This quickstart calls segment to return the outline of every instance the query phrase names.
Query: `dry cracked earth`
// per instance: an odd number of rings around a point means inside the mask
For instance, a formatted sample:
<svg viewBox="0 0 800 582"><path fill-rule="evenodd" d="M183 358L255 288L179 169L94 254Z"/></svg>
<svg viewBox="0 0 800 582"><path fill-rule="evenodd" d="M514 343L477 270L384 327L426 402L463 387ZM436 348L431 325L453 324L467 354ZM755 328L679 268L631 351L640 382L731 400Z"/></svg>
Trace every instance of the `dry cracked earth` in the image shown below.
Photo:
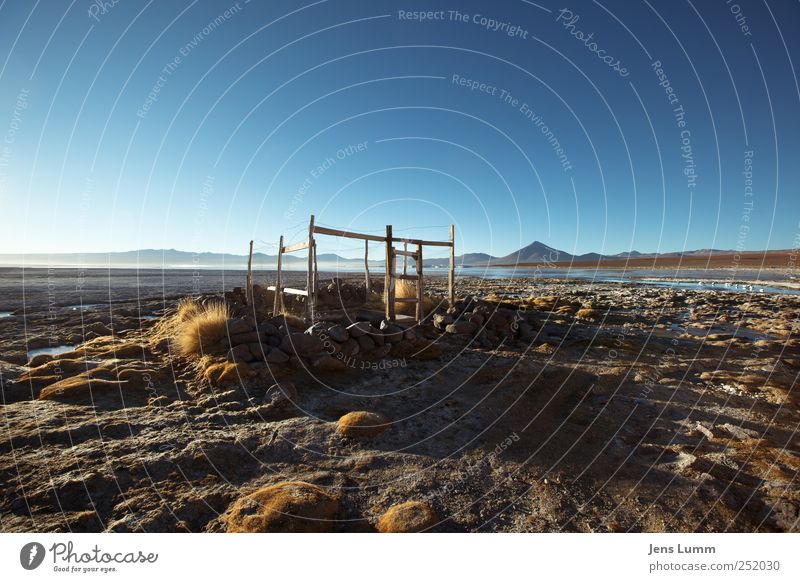
<svg viewBox="0 0 800 582"><path fill-rule="evenodd" d="M800 361L798 322L800 296L691 291L635 285L545 281L515 283L521 297L512 305L533 330L531 337L507 337L491 343L460 334L440 334L426 354L390 355L382 365L315 374L303 367L270 367L229 386L199 380L195 363L176 354L161 325L181 295L177 288L167 293L100 289L82 296L83 309L74 309L69 285L53 297L41 280L29 282L23 304L14 272L5 276L0 303L0 366L3 402L0 406L0 531L192 531L226 531L225 513L237 499L282 480L315 484L336 495L340 504L331 531L374 531L381 515L391 506L418 499L436 510L432 532L798 531L800 449L797 386ZM340 416L359 409L382 413L391 421L388 429L373 438L347 437L336 430ZM58 377L82 375L92 377L92 389L73 401L34 398ZM265 394L275 382L295 384L293 404L279 409L264 404ZM54 344L68 344L69 350L32 369L27 351ZM463 280L458 292L492 296L510 284Z"/></svg>

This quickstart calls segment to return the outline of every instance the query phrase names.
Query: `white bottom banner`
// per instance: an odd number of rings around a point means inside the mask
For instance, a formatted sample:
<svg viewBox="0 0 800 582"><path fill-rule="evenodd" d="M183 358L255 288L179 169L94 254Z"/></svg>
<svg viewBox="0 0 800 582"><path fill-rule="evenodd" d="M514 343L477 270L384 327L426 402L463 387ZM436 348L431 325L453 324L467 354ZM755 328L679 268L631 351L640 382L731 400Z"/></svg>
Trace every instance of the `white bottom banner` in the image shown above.
<svg viewBox="0 0 800 582"><path fill-rule="evenodd" d="M544 576L574 579L581 575L616 580L800 580L797 555L800 539L796 534L558 534L339 534L0 534L0 572L3 580L93 579L100 580L187 579L196 580L245 579L274 580L429 580L440 574L446 580L539 580Z"/></svg>

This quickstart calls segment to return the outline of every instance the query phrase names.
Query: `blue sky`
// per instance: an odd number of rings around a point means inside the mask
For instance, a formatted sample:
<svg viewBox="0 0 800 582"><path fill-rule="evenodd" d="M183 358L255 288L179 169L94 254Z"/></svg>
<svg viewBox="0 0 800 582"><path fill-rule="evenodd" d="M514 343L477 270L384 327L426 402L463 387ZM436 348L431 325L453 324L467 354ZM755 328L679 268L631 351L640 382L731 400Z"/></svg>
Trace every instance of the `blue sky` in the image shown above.
<svg viewBox="0 0 800 582"><path fill-rule="evenodd" d="M265 253L281 233L299 241L309 214L325 225L380 232L389 222L402 234L445 239L448 223L457 224L457 253L483 251L502 256L536 239L569 252L669 251L700 248L792 248L800 230L799 170L800 94L797 83L799 3L709 2L466 2L149 2L124 0L105 2L5 2L0 9L0 177L1 252L84 252L156 248L243 253L251 237ZM353 243L320 240L321 249L357 256ZM432 11L425 20L416 19L415 11Z"/></svg>

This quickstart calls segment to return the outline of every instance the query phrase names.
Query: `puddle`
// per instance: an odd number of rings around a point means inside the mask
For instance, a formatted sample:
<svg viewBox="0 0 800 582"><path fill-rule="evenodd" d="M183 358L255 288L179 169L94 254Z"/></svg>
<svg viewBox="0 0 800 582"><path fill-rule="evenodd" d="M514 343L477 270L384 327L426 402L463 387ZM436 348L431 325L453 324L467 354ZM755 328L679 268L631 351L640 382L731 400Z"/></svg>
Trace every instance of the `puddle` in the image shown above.
<svg viewBox="0 0 800 582"><path fill-rule="evenodd" d="M720 334L729 335L735 338L745 339L753 341L774 339L772 336L749 328L734 325L724 326L713 326L708 329L683 325L679 323L672 323L669 327L670 330L689 334L694 336L703 337Z"/></svg>
<svg viewBox="0 0 800 582"><path fill-rule="evenodd" d="M85 304L69 305L64 308L74 311L79 311L77 310L85 311L99 307L105 306L102 304L95 303L93 304Z"/></svg>
<svg viewBox="0 0 800 582"><path fill-rule="evenodd" d="M77 346L75 345L61 345L57 346L54 346L42 348L34 349L27 352L27 356L29 360L34 356L42 354L59 355L59 354L71 351Z"/></svg>
<svg viewBox="0 0 800 582"><path fill-rule="evenodd" d="M159 316L155 315L144 315L139 317L139 319L144 320L151 320L158 319Z"/></svg>
<svg viewBox="0 0 800 582"><path fill-rule="evenodd" d="M5 318L12 317L13 315L13 313L12 312L0 311L0 319Z"/></svg>

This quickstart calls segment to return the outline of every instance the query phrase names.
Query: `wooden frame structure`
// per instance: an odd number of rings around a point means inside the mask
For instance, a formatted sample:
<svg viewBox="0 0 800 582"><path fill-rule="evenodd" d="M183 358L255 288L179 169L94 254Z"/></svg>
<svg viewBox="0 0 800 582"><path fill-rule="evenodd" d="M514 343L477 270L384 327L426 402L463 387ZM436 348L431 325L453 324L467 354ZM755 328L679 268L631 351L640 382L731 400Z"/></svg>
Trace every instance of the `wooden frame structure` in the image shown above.
<svg viewBox="0 0 800 582"><path fill-rule="evenodd" d="M365 242L364 264L366 289L368 295L371 290L369 267L369 242L380 242L385 244L385 255L384 298L386 319L396 321L396 302L415 303L415 316L418 322L424 318L424 295L423 246L449 247L448 294L449 305L453 306L455 300L454 281L454 225L450 225L449 241L435 241L394 237L391 225L386 225L386 236L370 235L315 225L314 216L311 214L308 231L308 240L284 246L284 236L280 236L278 244L277 273L276 284L267 288L275 292L273 311L278 314L283 310L284 304L283 300L284 294L306 296L306 314L312 321L315 316L317 291L319 286L316 252L315 234L362 240ZM307 280L306 290L284 287L282 283L282 254L308 249ZM396 283L397 279L416 281L416 297L404 298L396 298ZM397 256L403 256L403 274L395 274ZM415 260L416 274L407 274L409 257ZM403 243L403 250L396 249L394 243ZM409 246L416 247L415 251L408 251Z"/></svg>

